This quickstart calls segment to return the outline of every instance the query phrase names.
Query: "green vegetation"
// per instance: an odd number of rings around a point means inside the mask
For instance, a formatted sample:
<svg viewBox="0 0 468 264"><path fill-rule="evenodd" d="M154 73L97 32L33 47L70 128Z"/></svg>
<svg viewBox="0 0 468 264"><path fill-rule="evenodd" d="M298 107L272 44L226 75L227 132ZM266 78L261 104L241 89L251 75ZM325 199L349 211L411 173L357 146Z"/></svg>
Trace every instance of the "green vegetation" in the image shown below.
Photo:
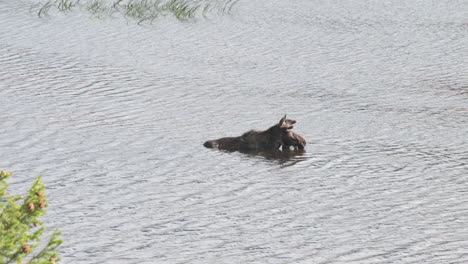
<svg viewBox="0 0 468 264"><path fill-rule="evenodd" d="M63 242L59 237L60 233L58 230L54 232L47 243L40 244L41 238L43 236L45 229L44 223L40 221L40 217L46 213L45 209L47 206L45 190L45 186L40 177L37 178L30 190L26 198L14 195L10 195L6 188L10 185L6 181L13 174L1 170L0 175L0 264L15 263L42 264L54 264L59 261L59 257L56 251L57 247Z"/></svg>
<svg viewBox="0 0 468 264"><path fill-rule="evenodd" d="M238 0L46 0L38 4L38 9L37 13L40 18L49 14L51 10L56 10L64 12L70 11L76 8L84 9L90 12L93 16L97 17L110 16L117 13L136 20L140 23L147 21L152 21L160 16L171 15L180 20L187 20L194 17L199 13L205 16L209 12L229 13Z"/></svg>

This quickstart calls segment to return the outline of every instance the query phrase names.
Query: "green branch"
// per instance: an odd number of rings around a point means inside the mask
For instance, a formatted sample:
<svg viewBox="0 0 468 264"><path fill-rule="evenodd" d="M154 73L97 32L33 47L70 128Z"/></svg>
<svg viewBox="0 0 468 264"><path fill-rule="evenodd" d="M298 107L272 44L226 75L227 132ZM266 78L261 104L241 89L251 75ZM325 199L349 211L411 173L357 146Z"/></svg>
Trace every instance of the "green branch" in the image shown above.
<svg viewBox="0 0 468 264"><path fill-rule="evenodd" d="M7 190L8 186L7 180L12 174L2 170L0 173L0 264L17 263L23 263L24 258L31 258L27 263L34 264L55 264L59 259L56 249L63 241L58 237L60 234L59 230L54 232L44 248L37 254L32 256L34 249L38 247L45 229L44 223L40 221L40 217L46 213L47 204L45 190L45 186L42 181L41 177L38 177L32 186L27 197L23 199L19 196L10 194Z"/></svg>

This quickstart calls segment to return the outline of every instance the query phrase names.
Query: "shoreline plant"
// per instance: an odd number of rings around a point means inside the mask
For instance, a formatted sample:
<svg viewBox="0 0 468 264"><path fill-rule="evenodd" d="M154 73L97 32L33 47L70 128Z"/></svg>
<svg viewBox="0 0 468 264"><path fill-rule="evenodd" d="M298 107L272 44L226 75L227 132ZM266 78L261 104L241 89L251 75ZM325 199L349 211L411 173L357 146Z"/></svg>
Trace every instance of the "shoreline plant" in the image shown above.
<svg viewBox="0 0 468 264"><path fill-rule="evenodd" d="M7 181L11 176L12 172L0 171L0 264L16 263L31 264L56 264L60 259L56 250L64 240L59 237L61 233L56 229L46 243L40 243L45 231L45 225L39 218L46 213L47 202L45 191L45 186L40 176L35 181L25 199L17 195L11 195L7 189L9 185Z"/></svg>
<svg viewBox="0 0 468 264"><path fill-rule="evenodd" d="M40 17L48 16L52 10L63 12L68 12L77 9L86 10L94 16L100 18L108 16L109 17L118 14L137 20L139 24L146 21L152 22L157 18L163 16L171 15L180 20L188 20L195 17L198 13L206 17L207 13L214 12L225 14L230 13L233 7L239 0L46 0L38 3L35 7L38 10L36 14Z"/></svg>

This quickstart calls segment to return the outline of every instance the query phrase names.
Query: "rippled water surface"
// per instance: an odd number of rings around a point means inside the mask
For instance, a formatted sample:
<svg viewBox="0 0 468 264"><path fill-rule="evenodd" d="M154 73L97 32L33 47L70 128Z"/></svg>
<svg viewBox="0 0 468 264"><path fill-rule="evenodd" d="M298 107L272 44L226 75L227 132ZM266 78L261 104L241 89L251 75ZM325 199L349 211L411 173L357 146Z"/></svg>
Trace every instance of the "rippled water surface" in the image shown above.
<svg viewBox="0 0 468 264"><path fill-rule="evenodd" d="M467 0L417 1L386 0L382 1L240 1L230 16L199 19L195 22L179 22L169 17L141 26L121 18L97 20L80 11L40 19L28 10L33 2L0 0L0 168L15 171L12 188L24 192L39 173L47 184L51 207L46 218L49 227L62 229L65 242L59 250L65 263L468 263L468 4ZM204 140L227 136L236 136L250 129L267 129L285 114L298 121L295 130L308 140L305 154L290 157L229 153L203 148Z"/></svg>

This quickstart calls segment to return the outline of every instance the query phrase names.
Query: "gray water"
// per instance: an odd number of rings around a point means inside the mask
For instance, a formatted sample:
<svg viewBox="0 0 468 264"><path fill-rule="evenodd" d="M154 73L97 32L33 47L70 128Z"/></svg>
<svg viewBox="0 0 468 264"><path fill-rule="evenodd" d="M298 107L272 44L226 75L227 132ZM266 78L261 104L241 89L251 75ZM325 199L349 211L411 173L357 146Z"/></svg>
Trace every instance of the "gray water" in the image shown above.
<svg viewBox="0 0 468 264"><path fill-rule="evenodd" d="M118 16L100 20L79 11L40 19L29 11L32 1L0 0L0 169L15 171L11 192L25 192L37 175L42 174L47 187L50 205L46 219L49 230L60 228L65 240L59 252L66 263L468 263L468 1L404 1L400 0L370 1L240 1L231 15L185 22L166 17L142 26ZM284 114L298 122L294 130L307 139L306 153L291 157L230 153L203 148L204 140L239 135L250 129L265 129L277 122Z"/></svg>

